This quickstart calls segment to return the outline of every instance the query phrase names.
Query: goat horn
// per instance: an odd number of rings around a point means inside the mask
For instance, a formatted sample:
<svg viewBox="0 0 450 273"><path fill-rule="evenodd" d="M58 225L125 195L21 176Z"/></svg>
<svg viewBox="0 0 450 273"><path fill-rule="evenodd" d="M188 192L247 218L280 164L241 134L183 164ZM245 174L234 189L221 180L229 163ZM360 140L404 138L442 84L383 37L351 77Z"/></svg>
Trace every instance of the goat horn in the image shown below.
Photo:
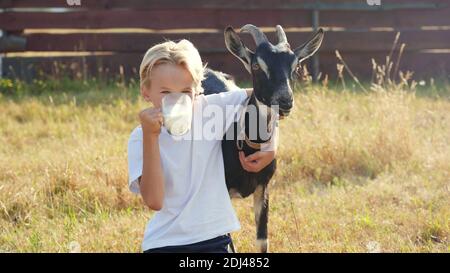
<svg viewBox="0 0 450 273"><path fill-rule="evenodd" d="M288 44L287 38L285 33L283 29L280 25L277 25L276 27L276 31L278 38L278 43L281 44Z"/></svg>
<svg viewBox="0 0 450 273"><path fill-rule="evenodd" d="M260 29L255 26L251 24L248 24L241 27L240 32L247 32L251 34L257 46L259 46L261 43L268 42L268 40L266 36Z"/></svg>

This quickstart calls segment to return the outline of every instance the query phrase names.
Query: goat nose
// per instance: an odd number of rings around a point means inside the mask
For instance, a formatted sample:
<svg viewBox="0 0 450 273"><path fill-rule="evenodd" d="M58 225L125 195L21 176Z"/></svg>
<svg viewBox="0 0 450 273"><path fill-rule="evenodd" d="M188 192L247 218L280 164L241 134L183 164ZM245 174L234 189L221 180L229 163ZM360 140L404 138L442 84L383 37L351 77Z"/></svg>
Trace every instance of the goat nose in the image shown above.
<svg viewBox="0 0 450 273"><path fill-rule="evenodd" d="M287 110L290 110L288 109L292 108L293 102L293 100L289 98L280 98L279 100L279 104L280 108Z"/></svg>

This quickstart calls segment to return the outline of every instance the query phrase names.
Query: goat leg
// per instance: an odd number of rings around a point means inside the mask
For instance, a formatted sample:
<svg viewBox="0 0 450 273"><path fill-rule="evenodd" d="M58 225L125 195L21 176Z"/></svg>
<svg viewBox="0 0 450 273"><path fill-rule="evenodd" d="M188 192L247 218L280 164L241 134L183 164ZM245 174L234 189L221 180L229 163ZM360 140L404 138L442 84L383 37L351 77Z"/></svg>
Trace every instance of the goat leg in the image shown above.
<svg viewBox="0 0 450 273"><path fill-rule="evenodd" d="M258 185L253 195L254 205L254 209L256 228L256 242L257 250L262 253L268 252L269 246L268 238L267 234L268 220L269 198L268 194L267 185Z"/></svg>

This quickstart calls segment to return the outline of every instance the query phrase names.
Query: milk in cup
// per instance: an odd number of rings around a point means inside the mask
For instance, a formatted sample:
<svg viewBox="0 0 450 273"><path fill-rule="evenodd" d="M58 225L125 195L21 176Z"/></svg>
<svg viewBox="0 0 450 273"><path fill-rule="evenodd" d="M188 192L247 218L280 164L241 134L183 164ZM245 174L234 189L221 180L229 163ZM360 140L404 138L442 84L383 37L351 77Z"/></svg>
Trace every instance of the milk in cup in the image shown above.
<svg viewBox="0 0 450 273"><path fill-rule="evenodd" d="M162 107L163 121L164 125L169 133L173 135L178 136L183 135L189 131L191 125L192 115L192 101L190 96L186 94L182 93L171 93L164 96L162 100Z"/></svg>

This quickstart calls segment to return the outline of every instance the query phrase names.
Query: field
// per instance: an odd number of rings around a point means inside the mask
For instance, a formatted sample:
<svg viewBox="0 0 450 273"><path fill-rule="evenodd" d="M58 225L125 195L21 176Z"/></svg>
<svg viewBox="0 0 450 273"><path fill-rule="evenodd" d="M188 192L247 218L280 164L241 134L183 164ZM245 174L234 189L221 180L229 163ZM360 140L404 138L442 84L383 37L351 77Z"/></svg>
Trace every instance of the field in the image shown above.
<svg viewBox="0 0 450 273"><path fill-rule="evenodd" d="M291 116L281 122L280 145L278 155L279 167L270 187L269 237L271 252L450 252L450 85L437 86L427 82L414 91L395 88L366 91L346 91L341 88L318 85L304 85L295 92L295 108ZM73 82L59 83L35 81L29 92L11 96L5 90L21 90L27 87L13 87L18 83L3 81L0 104L0 252L139 252L145 224L152 214L138 197L129 192L127 185L126 143L131 130L138 124L137 113L146 106L135 86L90 84ZM232 200L243 228L232 236L239 252L253 252L255 236L251 198L242 200Z"/></svg>

